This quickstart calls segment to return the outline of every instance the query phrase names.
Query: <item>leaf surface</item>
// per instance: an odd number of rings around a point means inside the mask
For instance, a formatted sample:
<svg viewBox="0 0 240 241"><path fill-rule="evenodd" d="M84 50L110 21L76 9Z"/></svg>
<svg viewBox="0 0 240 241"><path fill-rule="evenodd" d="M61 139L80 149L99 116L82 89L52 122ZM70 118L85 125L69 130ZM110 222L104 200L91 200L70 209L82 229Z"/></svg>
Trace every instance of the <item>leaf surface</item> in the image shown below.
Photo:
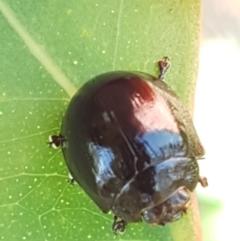
<svg viewBox="0 0 240 241"><path fill-rule="evenodd" d="M1 63L0 78L0 234L1 240L85 240L134 240L195 241L199 238L197 217L192 209L179 221L164 227L151 227L144 223L128 225L126 233L118 237L111 233L112 214L104 215L77 185L69 185L67 181L68 172L61 152L50 149L45 145L49 135L59 132L61 121L70 99L77 89L95 75L114 70L138 70L158 76L157 61L167 55L171 60L172 66L166 77L166 81L172 86L185 102L191 107L194 91L198 60L200 5L199 1L185 0L134 0L76 1L52 0L32 1L0 0L0 8L2 13L0 17L1 38L0 59Z"/></svg>

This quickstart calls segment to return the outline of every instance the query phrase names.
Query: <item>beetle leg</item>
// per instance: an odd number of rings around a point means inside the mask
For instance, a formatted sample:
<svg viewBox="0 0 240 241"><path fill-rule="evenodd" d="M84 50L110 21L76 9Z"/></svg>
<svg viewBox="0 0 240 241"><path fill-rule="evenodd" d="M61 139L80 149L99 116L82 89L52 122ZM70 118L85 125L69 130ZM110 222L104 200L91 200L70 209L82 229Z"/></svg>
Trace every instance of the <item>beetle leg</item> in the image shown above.
<svg viewBox="0 0 240 241"><path fill-rule="evenodd" d="M187 213L188 207L190 205L187 205L183 207L181 211L185 214ZM189 204L189 203L188 202L188 204Z"/></svg>
<svg viewBox="0 0 240 241"><path fill-rule="evenodd" d="M164 78L164 76L166 72L170 66L169 58L168 57L164 57L163 60L158 61L158 65L160 70L160 74L158 78L162 81Z"/></svg>
<svg viewBox="0 0 240 241"><path fill-rule="evenodd" d="M69 178L68 181L71 185L73 185L75 181L71 174L69 172L68 177Z"/></svg>
<svg viewBox="0 0 240 241"><path fill-rule="evenodd" d="M202 187L207 187L208 186L208 182L206 177L203 177L199 176L199 183L200 183Z"/></svg>
<svg viewBox="0 0 240 241"><path fill-rule="evenodd" d="M115 214L114 219L112 227L112 231L116 234L123 234L125 230L127 223L127 222L122 219L118 218Z"/></svg>
<svg viewBox="0 0 240 241"><path fill-rule="evenodd" d="M67 139L60 134L61 135L53 135L49 136L49 141L47 143L50 148L58 149L59 148L66 148L67 146Z"/></svg>

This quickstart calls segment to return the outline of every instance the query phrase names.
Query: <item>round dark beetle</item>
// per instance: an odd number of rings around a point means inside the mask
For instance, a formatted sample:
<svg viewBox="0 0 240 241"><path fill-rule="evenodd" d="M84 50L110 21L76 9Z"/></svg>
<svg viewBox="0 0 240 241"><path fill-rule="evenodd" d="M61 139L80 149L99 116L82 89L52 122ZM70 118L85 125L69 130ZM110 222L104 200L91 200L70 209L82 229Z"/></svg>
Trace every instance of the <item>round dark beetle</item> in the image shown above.
<svg viewBox="0 0 240 241"><path fill-rule="evenodd" d="M111 211L115 214L112 228L115 233L123 232L128 222L139 222L143 220L151 224L164 225L179 219L186 210L190 200L190 194L195 188L199 180L203 186L207 185L206 179L200 178L197 160L205 154L192 122L190 115L176 94L163 80L163 76L170 65L167 58L163 60L158 62L161 73L158 78L141 72L114 71L97 76L88 82L75 94L69 105L62 123L61 132L58 139L54 134L47 144L56 147L61 145L66 163L73 178L95 202L104 213Z"/></svg>

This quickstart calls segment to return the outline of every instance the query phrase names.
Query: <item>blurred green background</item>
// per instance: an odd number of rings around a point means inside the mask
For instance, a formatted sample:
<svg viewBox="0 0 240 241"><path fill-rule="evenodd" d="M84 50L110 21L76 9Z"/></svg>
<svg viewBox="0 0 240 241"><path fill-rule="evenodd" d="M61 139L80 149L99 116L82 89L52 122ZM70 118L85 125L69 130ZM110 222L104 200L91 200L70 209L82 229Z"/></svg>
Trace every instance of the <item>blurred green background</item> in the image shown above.
<svg viewBox="0 0 240 241"><path fill-rule="evenodd" d="M239 159L238 155L240 128L239 126L240 120L239 109L240 97L239 93L240 85L239 87L240 74L239 70L240 56L240 0L203 0L202 21L202 40L201 40L199 73L198 78L195 99L195 107L194 116L196 127L206 150L206 159L200 163L202 175L207 176L209 181L209 187L206 189L197 188L204 240L209 241L213 241L240 240L240 233L238 229L238 219L240 212L238 207L239 173Z"/></svg>

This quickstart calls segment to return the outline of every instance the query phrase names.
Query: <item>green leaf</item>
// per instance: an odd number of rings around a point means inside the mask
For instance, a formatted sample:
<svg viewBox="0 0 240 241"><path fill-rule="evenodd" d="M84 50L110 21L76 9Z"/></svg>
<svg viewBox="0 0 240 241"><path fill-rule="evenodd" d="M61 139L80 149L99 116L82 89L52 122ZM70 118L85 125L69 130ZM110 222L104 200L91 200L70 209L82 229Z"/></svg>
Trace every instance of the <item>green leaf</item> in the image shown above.
<svg viewBox="0 0 240 241"><path fill-rule="evenodd" d="M61 153L48 148L46 142L50 134L58 133L64 113L71 97L81 85L97 74L113 70L140 70L154 75L158 74L156 62L166 55L171 59L172 67L165 79L173 87L185 102L192 106L198 59L200 5L199 1L185 0L114 0L102 0L76 1L52 0L32 1L0 0L1 17L0 22L1 33L0 107L0 236L2 240L136 240L184 240L193 241L200 240L198 217L193 209L179 221L164 227L151 227L144 223L128 225L127 230L122 236L116 236L111 233L112 214L104 215L77 185L69 185L67 181L67 169Z"/></svg>

